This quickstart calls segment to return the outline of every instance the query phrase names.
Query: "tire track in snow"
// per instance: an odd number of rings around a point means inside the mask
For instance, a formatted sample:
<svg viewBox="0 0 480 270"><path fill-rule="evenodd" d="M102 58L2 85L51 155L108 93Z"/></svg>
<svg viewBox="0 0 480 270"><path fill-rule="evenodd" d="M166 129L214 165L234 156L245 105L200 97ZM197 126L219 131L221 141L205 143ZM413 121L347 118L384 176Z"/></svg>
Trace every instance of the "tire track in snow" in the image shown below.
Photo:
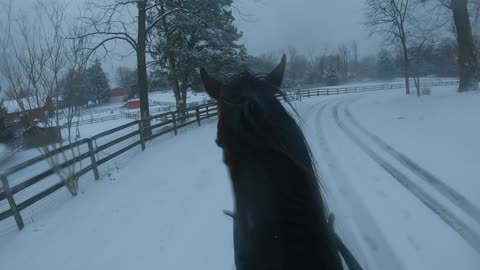
<svg viewBox="0 0 480 270"><path fill-rule="evenodd" d="M345 106L344 110L347 117L359 130L374 142L382 149L422 179L446 198L454 205L461 209L479 224L480 224L480 208L476 206L461 194L448 185L443 181L425 169L402 153L397 150L374 134L370 132L355 119L348 107L349 103Z"/></svg>
<svg viewBox="0 0 480 270"><path fill-rule="evenodd" d="M401 270L405 269L402 262L398 258L386 239L380 232L382 231L374 220L369 211L364 205L362 200L352 188L351 186L343 183L343 181L339 181L341 186L338 192L345 197L348 197L347 207L351 208L353 205L355 210L350 213L355 217L351 220L356 224L356 229L360 239L357 245L370 249L368 255L361 251L358 252L362 255L359 259L363 259L365 269L378 269ZM334 164L337 163L328 144L328 141L323 131L322 124L322 118L325 110L332 102L327 100L316 105L317 110L312 113L311 117L315 116L313 128L320 141L318 144L322 150L322 154L326 156L327 160ZM343 172L334 167L328 165L332 175L336 179L344 179ZM376 266L369 265L370 262Z"/></svg>
<svg viewBox="0 0 480 270"><path fill-rule="evenodd" d="M392 165L369 147L362 141L340 120L339 113L339 109L340 103L335 104L333 113L335 121L342 131L354 142L369 156L403 186L414 195L428 208L433 212L471 246L476 252L480 254L480 236L452 212L429 194L422 189L404 174Z"/></svg>

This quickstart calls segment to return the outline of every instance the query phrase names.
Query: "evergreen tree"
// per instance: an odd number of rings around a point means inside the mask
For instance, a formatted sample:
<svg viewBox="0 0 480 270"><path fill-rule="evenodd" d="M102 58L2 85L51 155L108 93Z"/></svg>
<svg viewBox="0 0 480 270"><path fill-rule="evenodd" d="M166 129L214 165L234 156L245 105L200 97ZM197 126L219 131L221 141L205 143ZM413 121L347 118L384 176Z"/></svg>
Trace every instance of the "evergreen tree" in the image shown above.
<svg viewBox="0 0 480 270"><path fill-rule="evenodd" d="M127 96L123 100L126 101L132 98L138 98L139 94L139 88L137 80L138 80L137 71L137 69L133 69L126 67L118 67L116 73L116 80L117 86L124 88L126 88L128 92Z"/></svg>
<svg viewBox="0 0 480 270"><path fill-rule="evenodd" d="M338 71L336 66L332 64L330 64L327 69L325 73L325 81L327 86L333 86L338 85L339 82Z"/></svg>
<svg viewBox="0 0 480 270"><path fill-rule="evenodd" d="M93 101L96 103L103 103L108 102L111 95L111 91L108 78L103 70L99 61L95 61L95 62L87 71L90 88L89 95L89 100Z"/></svg>
<svg viewBox="0 0 480 270"><path fill-rule="evenodd" d="M133 69L127 78L126 83L127 83L126 87L128 91L128 94L126 98L125 96L125 101L132 98L138 98L139 94L139 88L137 78L139 77L136 75L137 71L136 68L134 71Z"/></svg>
<svg viewBox="0 0 480 270"><path fill-rule="evenodd" d="M391 81L395 76L395 69L394 60L390 52L386 51L387 50L382 50L379 54L377 64L377 77L382 80Z"/></svg>
<svg viewBox="0 0 480 270"><path fill-rule="evenodd" d="M213 75L219 78L224 79L246 67L247 54L245 46L237 42L242 36L234 24L234 17L232 13L232 6L233 0L207 0L203 1L191 0L185 0L181 2L183 8L199 11L193 16L178 15L174 14L163 20L157 28L157 37L156 51L160 52L152 55L159 64L156 72L166 72L172 84L177 102L177 108L181 109L185 107L187 87L200 85L199 67L204 67ZM169 2L165 2L159 6L164 14L176 6L169 6Z"/></svg>
<svg viewBox="0 0 480 270"><path fill-rule="evenodd" d="M74 70L70 70L62 80L61 83L62 95L66 106L71 107L77 107L86 105L90 99L89 93L91 88L89 82L89 78L88 74L86 70L79 70L81 71Z"/></svg>
<svg viewBox="0 0 480 270"><path fill-rule="evenodd" d="M6 108L3 105L4 100L1 100L0 105L0 142L7 142L13 138L13 130L11 130L11 128L7 126L5 117L8 112Z"/></svg>
<svg viewBox="0 0 480 270"><path fill-rule="evenodd" d="M4 107L3 102L5 101L2 100L1 104L0 102L0 119L4 119L6 115L8 112L6 108Z"/></svg>

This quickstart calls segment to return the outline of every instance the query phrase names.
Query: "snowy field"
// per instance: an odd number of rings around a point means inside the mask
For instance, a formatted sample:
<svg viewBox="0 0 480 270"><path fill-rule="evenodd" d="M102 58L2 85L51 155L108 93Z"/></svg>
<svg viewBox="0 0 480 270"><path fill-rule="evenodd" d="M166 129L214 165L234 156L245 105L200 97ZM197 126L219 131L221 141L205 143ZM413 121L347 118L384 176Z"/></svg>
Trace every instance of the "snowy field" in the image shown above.
<svg viewBox="0 0 480 270"><path fill-rule="evenodd" d="M84 109L81 111L81 115L73 117L73 122L82 121L87 121L91 119L106 118L106 117L117 116L128 114L138 113L140 109L127 109L124 102L119 102L115 103L110 103ZM150 110L155 114L160 110L164 108L167 109L175 106L175 97L173 92L149 92ZM187 94L187 102L191 103L205 102L211 99L204 93L197 93L190 91ZM64 114L60 113L61 122L62 124L66 122Z"/></svg>
<svg viewBox="0 0 480 270"><path fill-rule="evenodd" d="M10 155L11 149L8 145L4 144L0 144L0 163L2 162Z"/></svg>
<svg viewBox="0 0 480 270"><path fill-rule="evenodd" d="M301 116L300 122L315 156L325 187L324 191L330 210L337 215L336 229L366 270L407 270L446 269L477 270L480 263L480 230L479 207L480 173L475 166L479 159L480 148L478 118L480 114L480 93L457 94L454 87L434 87L431 96L417 97L404 95L402 91L384 91L307 99L293 103ZM232 209L232 197L227 172L222 162L221 152L214 142L216 131L215 121L210 121L197 128L189 128L176 137L161 138L148 144L146 151L130 155L126 163L100 181L81 184L81 194L74 199L63 195L61 203L28 221L24 231L0 235L0 258L2 269L115 269L234 269L233 255L232 220L221 213L223 209Z"/></svg>
<svg viewBox="0 0 480 270"><path fill-rule="evenodd" d="M168 93L164 92L153 92L149 93L149 99L153 101L175 103L175 97L173 91ZM187 95L187 100L189 103L194 102L199 102L206 101L210 100L210 97L205 93L196 93L188 90Z"/></svg>
<svg viewBox="0 0 480 270"><path fill-rule="evenodd" d="M81 115L73 117L71 129L70 130L73 141L89 138L97 134L134 121L135 119L127 118L125 114L135 114L139 112L139 108L130 110L122 106L126 103L117 103L109 104L88 108L81 111ZM25 149L15 153L9 153L11 149L7 149L5 145L0 145L0 171L4 170L15 165L42 154L41 149ZM155 92L151 92L149 96L151 102L155 101L167 104L170 103L175 104L174 93ZM187 94L189 103L203 102L211 99L204 93L194 93L189 91ZM77 126L76 121L87 121L91 119L98 119L113 116L118 117L118 119L108 120L84 124ZM150 104L152 115L157 114L157 110L162 109L173 110L172 106ZM62 135L65 145L68 141L68 128L62 128ZM65 124L67 120L63 118L63 114L61 114L60 124ZM1 159L6 155L13 155L8 159ZM134 131L133 127L127 131ZM77 131L79 136L77 138Z"/></svg>

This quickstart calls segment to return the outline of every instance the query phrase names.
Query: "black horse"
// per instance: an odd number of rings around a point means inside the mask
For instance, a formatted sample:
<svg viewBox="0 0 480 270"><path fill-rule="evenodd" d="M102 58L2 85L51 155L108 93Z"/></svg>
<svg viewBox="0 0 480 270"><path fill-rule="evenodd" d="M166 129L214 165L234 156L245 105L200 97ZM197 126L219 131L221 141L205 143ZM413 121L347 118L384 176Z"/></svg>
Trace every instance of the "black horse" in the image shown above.
<svg viewBox="0 0 480 270"><path fill-rule="evenodd" d="M327 211L322 197L310 151L303 134L296 122L275 96L282 93L280 89L286 64L285 54L280 64L270 74L262 76L244 72L227 84L223 84L209 75L203 68L201 76L208 94L217 101L219 113L217 143L223 150L225 163L228 167L232 183L235 202L234 227L234 239L235 261L237 270L304 269L329 269L335 270L342 269L342 263L338 251L344 245L336 239L331 225L327 220Z"/></svg>

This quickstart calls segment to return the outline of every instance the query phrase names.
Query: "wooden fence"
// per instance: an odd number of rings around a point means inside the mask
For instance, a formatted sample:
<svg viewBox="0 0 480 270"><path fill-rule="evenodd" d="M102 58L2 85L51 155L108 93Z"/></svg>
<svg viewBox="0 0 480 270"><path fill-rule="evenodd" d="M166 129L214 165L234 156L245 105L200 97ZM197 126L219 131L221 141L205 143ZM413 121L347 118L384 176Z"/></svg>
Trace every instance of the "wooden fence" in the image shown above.
<svg viewBox="0 0 480 270"><path fill-rule="evenodd" d="M177 134L179 129L195 124L200 126L202 121L218 114L216 103L211 103L190 108L182 112L177 111L162 113L143 120L138 120L101 133L89 138L78 141L58 148L45 154L29 160L8 169L0 175L2 186L0 190L0 201L8 200L9 209L0 213L0 221L4 220L13 216L20 231L25 226L21 215L22 211L63 187L65 183L61 181L30 196L24 198L20 201L16 201L15 195L61 170L78 163L87 161L88 165L77 171L72 177L77 179L89 172L93 172L95 180L99 180L99 170L102 165L111 160L134 148L139 147L144 151L146 142L168 133ZM305 89L300 91L292 90L286 90L286 96L299 97L310 97L327 95L336 95L361 92L397 89L405 88L404 84L385 84L371 86L320 88ZM23 170L28 170L31 166L65 152L74 149L78 149L77 154L59 164L21 182L11 186L8 179L11 175ZM110 148L132 138L136 138L133 142L101 158L96 157L99 152ZM106 142L98 146L96 142L101 138L114 134L121 131L128 132L113 140ZM459 81L444 81L440 82L425 82L422 86L438 86L457 85ZM151 124L148 129L144 127L147 122ZM129 131L134 127L135 131Z"/></svg>
<svg viewBox="0 0 480 270"><path fill-rule="evenodd" d="M294 89L289 89L285 91L287 97L309 97L329 95L335 95L364 92L375 91L388 90L401 89L405 88L405 83L391 83L389 84L384 84L364 86L357 86L335 87L327 87L302 89L301 91ZM450 81L434 81L436 82L429 81L421 83L421 87L448 86L458 85L459 81L457 80L452 80ZM411 91L416 91L412 84Z"/></svg>
<svg viewBox="0 0 480 270"><path fill-rule="evenodd" d="M123 112L106 116L96 117L92 117L76 121L73 121L72 126L79 126L91 124L104 122L116 120L120 119L135 120L140 120L140 112L138 111L134 112L130 112L126 111L128 112ZM167 112L171 112L176 107L175 103L169 103L171 102L162 104L163 107L150 109L150 114L157 114ZM206 101L202 102L197 102L189 103L188 106L189 108L203 105L211 103L213 101ZM65 128L69 125L65 123L63 126ZM157 103L152 105L158 105Z"/></svg>
<svg viewBox="0 0 480 270"><path fill-rule="evenodd" d="M201 121L217 115L217 109L216 105L212 103L187 109L183 112L176 111L159 114L144 120L138 120L98 134L93 137L81 140L58 148L45 154L31 159L8 169L0 175L2 186L0 190L0 201L7 199L10 209L0 213L0 221L1 221L13 216L20 230L25 226L20 212L65 186L65 182L61 181L26 198L19 202L15 200L15 195L20 192L40 182L50 176L61 170L80 162L87 160L89 164L70 177L77 179L89 172L93 172L95 179L99 179L99 167L111 160L136 147L140 147L144 151L146 142L165 134L170 133L177 135L179 129L194 124L200 125ZM76 155L58 164L54 168L50 168L13 186L10 186L8 177L23 170L27 170L32 166L60 154L69 152L74 148L78 150ZM138 137L135 141L100 159L98 159L96 154L134 137ZM113 140L97 146L95 142L101 138L123 131L131 129L136 126L135 130ZM149 132L143 127L145 122L155 123L148 127ZM143 134L152 134L147 136Z"/></svg>

